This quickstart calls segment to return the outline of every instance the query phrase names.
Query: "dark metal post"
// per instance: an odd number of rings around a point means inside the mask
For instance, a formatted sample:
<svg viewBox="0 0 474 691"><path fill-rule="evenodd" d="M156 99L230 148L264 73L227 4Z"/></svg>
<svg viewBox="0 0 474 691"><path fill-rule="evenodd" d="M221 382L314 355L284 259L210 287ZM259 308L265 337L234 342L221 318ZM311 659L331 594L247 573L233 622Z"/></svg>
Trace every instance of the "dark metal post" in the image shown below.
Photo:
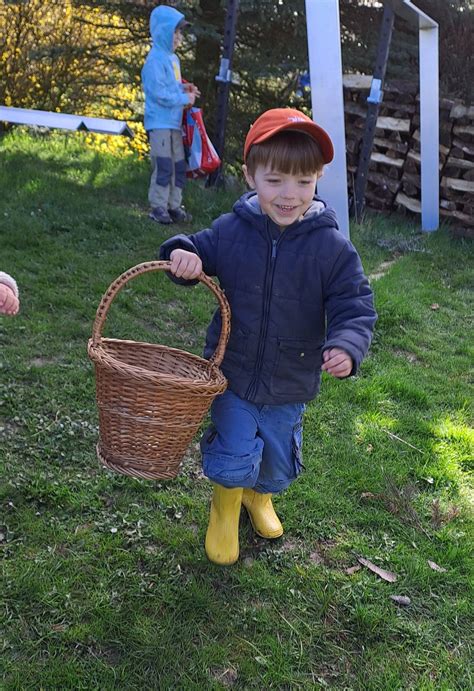
<svg viewBox="0 0 474 691"><path fill-rule="evenodd" d="M221 167L209 176L207 184L209 186L218 185L222 184L222 167L224 155L226 127L228 111L230 86L232 82L232 62L236 33L239 0L228 0L224 31L223 49L220 64L219 74L215 77L218 84L216 128L216 140L214 143L221 160Z"/></svg>
<svg viewBox="0 0 474 691"><path fill-rule="evenodd" d="M385 2L376 59L370 93L367 99L368 107L362 144L357 170L351 209L351 213L358 222L361 218L365 203L365 193L369 166L379 109L383 98L383 83L385 76L395 16L394 10L390 2Z"/></svg>

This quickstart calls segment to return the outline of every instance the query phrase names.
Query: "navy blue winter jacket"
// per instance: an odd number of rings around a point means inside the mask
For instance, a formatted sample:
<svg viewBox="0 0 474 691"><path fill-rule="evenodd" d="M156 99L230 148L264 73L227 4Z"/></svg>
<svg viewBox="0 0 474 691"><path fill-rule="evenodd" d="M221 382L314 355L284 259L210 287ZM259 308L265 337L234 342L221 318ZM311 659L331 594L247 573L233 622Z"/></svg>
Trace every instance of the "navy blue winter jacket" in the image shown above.
<svg viewBox="0 0 474 691"><path fill-rule="evenodd" d="M277 227L269 217L261 212L256 194L251 192L244 195L235 203L232 213L222 215L209 228L188 236L178 235L167 240L160 248L160 258L167 260L174 249L181 248L198 254L202 260L204 273L217 276L229 302L232 315L230 338L221 368L228 380L230 389L241 397L257 404L280 404L309 401L316 396L320 388L322 353L328 348L339 347L348 352L354 364L351 374L355 374L369 347L376 318L371 290L355 248L339 231L334 211L317 197L303 218L279 233ZM208 327L204 356L209 358L215 350L222 325L218 309ZM197 282L173 278L174 282L190 284Z"/></svg>

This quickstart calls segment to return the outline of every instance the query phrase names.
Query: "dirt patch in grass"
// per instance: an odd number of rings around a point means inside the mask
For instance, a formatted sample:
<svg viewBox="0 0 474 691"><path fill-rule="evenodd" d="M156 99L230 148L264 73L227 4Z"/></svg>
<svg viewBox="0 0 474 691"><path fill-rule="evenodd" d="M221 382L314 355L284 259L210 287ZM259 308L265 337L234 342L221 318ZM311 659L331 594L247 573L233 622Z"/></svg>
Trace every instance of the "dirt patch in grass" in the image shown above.
<svg viewBox="0 0 474 691"><path fill-rule="evenodd" d="M16 434L22 429L22 425L18 424L15 422L10 420L0 419L0 437L4 435L4 437Z"/></svg>
<svg viewBox="0 0 474 691"><path fill-rule="evenodd" d="M329 541L319 540L309 545L300 539L292 537L283 537L280 539L271 541L256 537L255 542L260 548L263 551L271 553L275 558L279 556L288 556L290 557L298 555L300 563L306 563L312 565L323 565L329 568L336 568L340 565L333 552L337 546L334 541Z"/></svg>
<svg viewBox="0 0 474 691"><path fill-rule="evenodd" d="M238 679L238 674L236 670L231 667L223 669L216 669L211 671L211 675L214 680L219 683L226 688L231 687L235 685Z"/></svg>
<svg viewBox="0 0 474 691"><path fill-rule="evenodd" d="M311 546L311 550L309 554L309 560L311 564L316 565L322 564L329 568L337 568L341 565L333 552L337 547L336 542L331 540L319 540Z"/></svg>
<svg viewBox="0 0 474 691"><path fill-rule="evenodd" d="M180 472L185 476L198 481L204 480L206 479L202 471L202 463L199 442L192 444L185 453Z"/></svg>
<svg viewBox="0 0 474 691"><path fill-rule="evenodd" d="M385 261L381 263L373 273L368 276L370 282L376 281L386 275L393 265L397 262L399 258L398 257L391 260Z"/></svg>
<svg viewBox="0 0 474 691"><path fill-rule="evenodd" d="M30 360L30 366L35 367L45 367L49 365L53 365L61 363L61 358L55 357L46 358L44 357L35 357Z"/></svg>
<svg viewBox="0 0 474 691"><path fill-rule="evenodd" d="M297 540L293 538L283 538L279 546L282 552L291 552L302 549L302 542Z"/></svg>
<svg viewBox="0 0 474 691"><path fill-rule="evenodd" d="M407 351L397 349L393 351L396 356L407 360L408 362L413 363L419 362L418 358L414 353Z"/></svg>

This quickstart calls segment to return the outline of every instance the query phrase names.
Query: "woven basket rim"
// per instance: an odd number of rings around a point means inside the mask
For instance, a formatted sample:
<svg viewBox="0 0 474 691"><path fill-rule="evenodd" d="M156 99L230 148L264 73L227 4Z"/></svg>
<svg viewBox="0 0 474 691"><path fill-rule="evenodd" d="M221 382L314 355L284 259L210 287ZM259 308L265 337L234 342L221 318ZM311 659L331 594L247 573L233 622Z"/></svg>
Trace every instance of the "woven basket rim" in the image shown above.
<svg viewBox="0 0 474 691"><path fill-rule="evenodd" d="M209 372L210 376L208 381L202 380L198 384L206 385L219 382L226 379L219 367L204 358L180 349L162 345L145 342L124 339L106 338L101 338L98 346L93 346L92 338L88 341L88 353L91 360L99 365L112 369L122 369L126 368L128 374L137 376L141 379L145 377L155 381L168 381L172 383L180 380L184 383L191 380L185 377L180 377L173 373L155 372L146 368L128 364L111 355L102 345L102 343L119 343L127 345L133 345L144 346L151 349L163 350L178 354L192 360L201 365L204 365ZM101 353L100 357L95 356L97 353Z"/></svg>

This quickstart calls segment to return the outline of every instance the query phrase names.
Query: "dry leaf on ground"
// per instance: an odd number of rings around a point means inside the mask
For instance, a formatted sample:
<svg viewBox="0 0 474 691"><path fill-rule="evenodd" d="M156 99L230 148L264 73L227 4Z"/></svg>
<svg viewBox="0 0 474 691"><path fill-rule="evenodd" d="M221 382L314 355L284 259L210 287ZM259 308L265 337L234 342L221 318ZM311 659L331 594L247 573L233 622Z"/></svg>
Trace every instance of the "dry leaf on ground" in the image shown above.
<svg viewBox="0 0 474 691"><path fill-rule="evenodd" d="M446 572L447 570L443 567L440 566L434 562L430 560L427 560L428 564L430 567L432 569L438 572Z"/></svg>
<svg viewBox="0 0 474 691"><path fill-rule="evenodd" d="M397 575L394 573L383 569L377 566L368 560L362 557L358 557L359 564L360 563L379 576L379 577L388 582L395 582L397 579Z"/></svg>

